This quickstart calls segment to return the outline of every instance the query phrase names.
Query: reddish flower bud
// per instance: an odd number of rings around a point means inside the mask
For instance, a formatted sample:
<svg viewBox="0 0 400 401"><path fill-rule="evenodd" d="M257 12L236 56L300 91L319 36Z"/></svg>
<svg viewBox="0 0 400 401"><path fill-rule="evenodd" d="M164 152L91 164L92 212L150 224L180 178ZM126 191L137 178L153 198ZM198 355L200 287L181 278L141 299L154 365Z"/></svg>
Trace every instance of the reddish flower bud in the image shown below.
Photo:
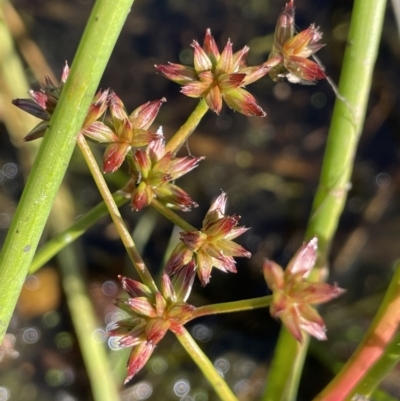
<svg viewBox="0 0 400 401"><path fill-rule="evenodd" d="M203 226L200 231L186 232L181 232L181 239L182 243L178 244L172 253L167 263L166 270L167 274L173 274L187 267L190 262L197 266L197 274L203 286L209 282L213 266L225 272L236 272L234 257L249 257L252 255L245 249L231 240L247 230L245 227L237 227L239 216L225 216L226 194L222 193L212 204L203 221Z"/></svg>
<svg viewBox="0 0 400 401"><path fill-rule="evenodd" d="M146 103L140 106L136 109L130 114L129 119L131 121L134 128L139 129L147 130L151 125L154 121L159 111L162 104L166 102L166 98L162 98L162 99Z"/></svg>
<svg viewBox="0 0 400 401"><path fill-rule="evenodd" d="M271 315L280 319L287 329L298 341L302 342L302 334L301 329L320 340L325 340L326 338L324 321L317 311L310 305L323 303L335 298L342 294L344 290L338 287L323 283L308 282L306 279L314 265L316 261L317 245L317 238L314 238L307 243L303 244L290 261L285 272L279 265L272 261L266 260L263 267L264 275L266 281L273 293L270 309Z"/></svg>
<svg viewBox="0 0 400 401"><path fill-rule="evenodd" d="M265 64L268 68L272 68L270 75L273 80L277 80L281 78L286 77L291 83L300 83L309 84L326 77L325 73L320 65L307 59L325 45L316 43L322 38L322 34L317 27L313 24L307 29L295 35L294 7L293 0L291 0L285 7L278 19L275 32L273 48L268 60Z"/></svg>
<svg viewBox="0 0 400 401"><path fill-rule="evenodd" d="M152 293L149 287L148 287L142 283L139 282L131 279L127 277L119 275L118 277L122 284L123 289L132 297L147 297L151 296Z"/></svg>
<svg viewBox="0 0 400 401"><path fill-rule="evenodd" d="M129 382L137 372L141 370L146 363L150 357L155 348L155 344L148 342L144 342L139 345L133 348L130 355L128 362L128 373L124 383L125 384Z"/></svg>
<svg viewBox="0 0 400 401"><path fill-rule="evenodd" d="M165 154L165 144L161 128L156 135L156 139L147 146L146 150L137 150L133 159L132 180L123 190L132 196L132 205L135 210L140 210L149 205L154 198L156 198L167 206L185 211L189 210L197 205L186 192L171 182L179 178L196 167L203 157L198 158L188 157L179 158L175 157L169 152Z"/></svg>
<svg viewBox="0 0 400 401"><path fill-rule="evenodd" d="M191 45L194 49L194 68L176 64L156 65L157 70L169 79L183 85L181 92L187 96L195 98L203 97L210 110L220 114L223 99L230 108L248 116L265 116L265 113L250 94L242 89L244 85L252 83L269 72L269 67L263 65L256 67L247 68L244 60L249 50L248 46L233 54L230 39L220 55L214 39L209 28L207 29L202 48L197 41L193 41Z"/></svg>
<svg viewBox="0 0 400 401"><path fill-rule="evenodd" d="M178 333L182 332L182 328L185 323L192 318L192 314L194 307L186 303L181 301L181 294L177 297L173 286L169 277L165 273L162 280L162 293L156 290L153 292L145 285L129 278L119 276L123 286L130 296L130 298L123 300L117 300L117 304L125 310L131 317L117 322L110 328L108 332L110 336L115 336L120 337L117 344L121 347L133 346L128 362L128 372L125 383L129 381L144 365L148 360L156 345L165 335L168 330ZM181 283L183 287L187 286L189 280L184 279ZM188 292L188 287L182 291ZM179 287L179 292L183 289Z"/></svg>

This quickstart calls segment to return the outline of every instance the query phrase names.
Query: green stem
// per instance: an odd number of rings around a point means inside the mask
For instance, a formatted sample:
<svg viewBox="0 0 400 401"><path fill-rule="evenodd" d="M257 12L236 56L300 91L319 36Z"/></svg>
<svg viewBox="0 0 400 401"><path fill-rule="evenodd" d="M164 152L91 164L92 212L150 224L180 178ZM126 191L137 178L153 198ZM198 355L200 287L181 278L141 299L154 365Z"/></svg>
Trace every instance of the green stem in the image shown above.
<svg viewBox="0 0 400 401"><path fill-rule="evenodd" d="M206 305L195 309L192 314L192 319L200 317L214 314L227 313L237 312L267 307L271 304L272 296L264 296L258 298L248 299L231 302L228 302L216 304Z"/></svg>
<svg viewBox="0 0 400 401"><path fill-rule="evenodd" d="M182 333L175 333L178 340L200 369L215 391L222 401L237 401L238 400L221 376L207 357L202 351L194 340L186 330L186 329L182 327Z"/></svg>
<svg viewBox="0 0 400 401"><path fill-rule="evenodd" d="M369 395L383 377L383 373L374 368L373 374L368 371L383 354L386 347L392 340L398 329L400 324L400 263L398 263L393 278L377 313L360 345L345 365L326 388L313 400L316 401L337 401L350 400L355 393L365 394ZM386 360L382 361L380 366L385 372L387 367L393 367L393 359L390 354L386 354ZM394 359L398 358L400 350L400 346L391 344L397 349ZM383 364L389 362L389 366ZM371 374L364 378L369 373Z"/></svg>
<svg viewBox="0 0 400 401"><path fill-rule="evenodd" d="M326 267L327 255L341 215L350 185L350 179L353 167L356 149L364 122L374 66L376 59L381 33L386 2L385 0L355 0L347 43L339 86L339 92L342 98L336 100L324 157L319 186L315 197L306 235L307 239L317 235L319 243L319 257L317 263L318 268L313 273L313 280L323 276L321 270ZM263 400L284 401L292 401L296 399L297 389L307 349L306 343L299 347L286 329L282 329L268 378L268 384ZM288 355L287 349L293 350L292 354ZM286 361L282 365L281 360Z"/></svg>
<svg viewBox="0 0 400 401"><path fill-rule="evenodd" d="M88 293L86 283L82 273L84 269L82 263L77 255L77 247L67 247L57 255L58 262L62 276L62 283L71 317L79 344L82 356L90 382L94 400L99 401L119 400L119 392L110 365L104 342L96 341L94 335L96 330L103 326L96 320L96 313ZM73 201L69 195L68 190L62 188L53 206L51 223L52 231L56 232L69 225L73 215L72 209Z"/></svg>
<svg viewBox="0 0 400 401"><path fill-rule="evenodd" d="M48 129L42 143L11 225L0 256L0 292L2 300L0 304L0 344L6 331L21 289L51 209L55 196L64 175L74 148L77 134L81 128L101 77L132 4L133 0L122 0L115 3L107 0L98 0L95 4L74 60L69 77L64 88Z"/></svg>
<svg viewBox="0 0 400 401"><path fill-rule="evenodd" d="M152 199L151 206L166 217L169 220L182 229L186 231L192 232L193 231L198 231L197 229L188 223L169 208L156 199Z"/></svg>
<svg viewBox="0 0 400 401"><path fill-rule="evenodd" d="M101 202L87 213L81 217L67 229L59 233L39 249L35 255L29 270L29 274L33 274L60 251L77 239L82 235L101 218L109 214L106 204ZM113 194L114 201L119 208L129 200L119 192Z"/></svg>
<svg viewBox="0 0 400 401"><path fill-rule="evenodd" d="M165 149L165 153L170 152L175 155L193 132L196 128L207 111L208 107L204 99L201 99L199 103L194 110L187 120L169 141L166 145Z"/></svg>
<svg viewBox="0 0 400 401"><path fill-rule="evenodd" d="M140 254L137 249L135 244L123 220L119 210L107 185L87 142L83 135L79 135L77 141L79 147L82 153L104 201L107 206L110 215L114 223L118 233L136 270L144 283L153 290L157 292L157 287Z"/></svg>

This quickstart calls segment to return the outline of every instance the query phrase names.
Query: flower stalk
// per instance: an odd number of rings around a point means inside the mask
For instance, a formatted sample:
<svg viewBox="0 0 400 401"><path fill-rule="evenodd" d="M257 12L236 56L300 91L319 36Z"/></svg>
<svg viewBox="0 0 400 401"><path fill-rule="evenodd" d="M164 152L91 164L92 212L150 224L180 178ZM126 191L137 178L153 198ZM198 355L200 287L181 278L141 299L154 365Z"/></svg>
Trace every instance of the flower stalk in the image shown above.
<svg viewBox="0 0 400 401"><path fill-rule="evenodd" d="M79 135L77 142L80 149L87 163L98 188L107 206L109 212L128 254L132 261L139 275L142 279L144 283L154 290L157 288L152 277L139 253L131 236L123 220L118 208L108 187L93 155L83 135Z"/></svg>
<svg viewBox="0 0 400 401"><path fill-rule="evenodd" d="M176 333L176 337L183 347L188 353L210 383L221 400L228 401L238 401L237 398L210 361L184 327L181 333Z"/></svg>
<svg viewBox="0 0 400 401"><path fill-rule="evenodd" d="M192 312L192 316L191 320L202 316L206 316L215 314L228 313L238 312L255 309L268 307L271 303L272 299L272 295L261 297L230 302L226 302L222 303L214 304L198 307Z"/></svg>
<svg viewBox="0 0 400 401"><path fill-rule="evenodd" d="M187 140L194 131L207 111L208 111L208 107L204 99L200 99L198 104L187 120L167 143L165 148L165 152L171 152L174 156Z"/></svg>

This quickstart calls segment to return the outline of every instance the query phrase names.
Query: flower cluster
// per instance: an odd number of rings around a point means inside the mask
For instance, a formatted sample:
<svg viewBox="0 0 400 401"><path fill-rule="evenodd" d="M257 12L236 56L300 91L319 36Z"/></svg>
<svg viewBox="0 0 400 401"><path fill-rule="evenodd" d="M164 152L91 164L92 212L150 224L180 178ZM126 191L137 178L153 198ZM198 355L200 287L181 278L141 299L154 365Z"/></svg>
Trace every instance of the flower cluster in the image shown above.
<svg viewBox="0 0 400 401"><path fill-rule="evenodd" d="M139 149L135 152L133 159L132 179L123 190L131 195L133 209L139 210L149 205L153 198L157 198L169 207L186 211L197 205L187 193L172 182L198 166L198 163L205 157L173 157L171 152L165 153L165 141L161 130L159 130L157 139L152 141L145 150Z"/></svg>
<svg viewBox="0 0 400 401"><path fill-rule="evenodd" d="M193 263L197 266L197 274L204 287L210 280L212 268L215 267L225 272L236 272L236 269L234 257L250 257L251 253L232 240L247 231L248 227L238 226L239 216L226 216L225 212L227 197L223 192L213 203L204 218L201 231L185 232L180 233L181 241L173 251L167 263L166 272L171 275L183 269L185 269Z"/></svg>
<svg viewBox="0 0 400 401"><path fill-rule="evenodd" d="M103 158L103 173L112 173L118 170L132 149L137 149L131 159L131 174L133 178L127 185L124 190L132 196L132 205L134 210L139 210L149 205L154 197L170 207L186 211L197 205L186 192L172 182L196 167L203 157L186 157L176 158L171 152L165 153L165 144L161 128L157 133L153 133L148 130L154 121L162 104L167 100L164 98L143 104L128 115L122 101L113 91L105 90L97 93L90 107L80 133L97 142L107 145ZM61 77L61 83L57 87L48 77L42 90L29 92L31 99L17 99L12 102L25 111L43 120L24 139L28 141L43 137L56 106L69 73L69 68L66 64ZM111 118L107 119L102 118L108 107ZM138 149L148 145L146 150Z"/></svg>
<svg viewBox="0 0 400 401"><path fill-rule="evenodd" d="M311 56L325 45L316 43L322 38L322 34L317 27L313 24L307 29L295 35L294 8L294 1L292 0L286 4L284 9L280 15L276 26L273 47L268 60L265 64L273 67L268 75L274 80L286 77L291 83L298 83L309 84L327 77L320 65L308 59Z"/></svg>
<svg viewBox="0 0 400 401"><path fill-rule="evenodd" d="M220 113L222 106L222 99L231 108L247 116L265 116L266 114L258 104L253 96L242 87L254 82L268 73L269 69L268 65L263 65L252 67L247 67L244 62L250 47L246 46L237 52L233 54L231 41L229 39L221 55L209 28L207 29L204 40L203 49L195 39L192 44L194 51L194 68L178 64L170 63L166 65L156 65L157 70L169 79L183 86L181 92L186 95L193 98L204 98L209 108L216 113Z"/></svg>
<svg viewBox="0 0 400 401"><path fill-rule="evenodd" d="M59 100L60 95L70 71L68 64L66 63L61 76L61 83L56 86L49 77L46 77L44 86L38 91L31 90L28 92L31 97L30 99L17 99L13 100L13 104L32 115L42 120L44 120L32 129L24 139L30 141L43 137L46 130L49 126L49 122ZM108 104L108 90L104 91L100 90L95 96L91 105L90 105L88 113L83 125L83 129L93 130L96 124L96 120L100 118L106 111Z"/></svg>
<svg viewBox="0 0 400 401"><path fill-rule="evenodd" d="M117 305L127 313L129 317L119 321L108 331L109 336L120 337L117 344L121 347L133 347L128 360L126 383L145 365L158 343L165 335L168 329L175 333L180 333L184 324L190 319L194 307L188 304L186 300L190 293L194 277L194 264L187 271L177 275L172 282L165 273L162 278L161 292L157 291L153 292L150 288L141 283L126 277L119 276L124 289L128 294L130 298L117 300Z"/></svg>
<svg viewBox="0 0 400 401"><path fill-rule="evenodd" d="M290 261L285 271L279 265L272 261L266 260L263 267L264 276L267 283L273 294L273 299L270 308L270 312L273 317L279 318L292 335L299 341L302 342L302 334L301 329L320 340L326 340L324 321L317 311L317 310L310 305L324 303L341 295L345 291L335 285L332 286L326 283L319 283L306 281L308 276L315 264L317 252L317 237L313 239L301 247Z"/></svg>

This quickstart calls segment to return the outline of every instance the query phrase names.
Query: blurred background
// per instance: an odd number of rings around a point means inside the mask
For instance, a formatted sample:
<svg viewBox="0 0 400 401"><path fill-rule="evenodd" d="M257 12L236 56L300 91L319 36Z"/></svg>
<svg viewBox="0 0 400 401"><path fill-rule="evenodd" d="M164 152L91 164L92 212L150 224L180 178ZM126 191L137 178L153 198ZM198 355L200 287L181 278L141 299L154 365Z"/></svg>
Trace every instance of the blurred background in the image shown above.
<svg viewBox="0 0 400 401"><path fill-rule="evenodd" d="M269 293L261 273L262 259L267 256L284 266L302 242L318 180L335 94L326 80L310 87L274 81L266 76L248 88L268 114L266 118L247 118L224 107L219 117L209 111L189 141L188 147L194 156L207 156L197 169L177 182L199 203L199 207L183 217L198 228L211 202L223 189L228 195L228 214L242 215L241 224L252 228L237 241L254 254L251 260L237 260L238 273L227 275L214 269L210 285L202 289L196 280L189 302L197 306L265 295ZM350 356L362 337L377 308L392 275L393 262L399 257L400 225L399 189L400 183L400 104L398 98L400 59L399 32L392 6L389 1L364 130L358 150L349 196L331 252L331 280L348 290L346 295L321 309L328 328L328 342L320 344L313 340L306 363L298 400L309 400L328 383L334 371ZM202 43L206 28L210 28L221 50L229 37L236 51L249 44L248 65L257 65L265 61L271 49L275 24L285 2L274 0L136 0L101 81L101 88L112 88L124 102L129 112L148 100L167 98L152 129L162 125L167 139L182 125L198 102L179 94L180 87L155 73L154 65L170 62L192 65L193 55L190 45L194 38ZM0 348L0 400L80 401L93 399L67 302L58 261L54 259L26 281L6 340ZM16 0L10 3L2 1L4 20L13 36L10 45L22 59L28 86L37 90L47 75L53 74L58 80L66 59L71 63L93 4L92 0ZM267 309L258 311L202 318L188 324L188 329L241 400L257 400L262 392L280 325L270 317ZM78 264L95 309L98 327L93 333L94 340L105 345L116 379L122 384L128 353L116 349L115 342L106 336L106 326L122 316L112 304L120 290L117 274L136 276L110 219L105 217L89 229L75 245ZM0 244L4 240L40 139L29 144L22 141L34 122L23 118L9 102L24 85L13 78L14 60L6 51L6 39L0 39L0 141ZM157 400L212 401L218 398L173 335L167 335L157 348L146 367L126 386L121 386L121 400ZM326 46L317 54L333 81L338 82L353 1L348 0L330 1L296 0L296 23L301 31L313 23L321 27ZM170 222L152 210L135 213L127 203L120 209L139 246L143 248L144 259L155 276L160 274L171 235L176 235ZM73 156L65 181L73 195L73 203L62 205L74 219L85 213L102 200L78 150ZM382 388L394 397L400 398L399 369L384 381ZM114 192L127 182L127 165L118 172L105 178ZM93 151L100 162L104 148L93 144ZM51 229L43 235L43 244L51 235ZM26 97L24 89L17 97Z"/></svg>

